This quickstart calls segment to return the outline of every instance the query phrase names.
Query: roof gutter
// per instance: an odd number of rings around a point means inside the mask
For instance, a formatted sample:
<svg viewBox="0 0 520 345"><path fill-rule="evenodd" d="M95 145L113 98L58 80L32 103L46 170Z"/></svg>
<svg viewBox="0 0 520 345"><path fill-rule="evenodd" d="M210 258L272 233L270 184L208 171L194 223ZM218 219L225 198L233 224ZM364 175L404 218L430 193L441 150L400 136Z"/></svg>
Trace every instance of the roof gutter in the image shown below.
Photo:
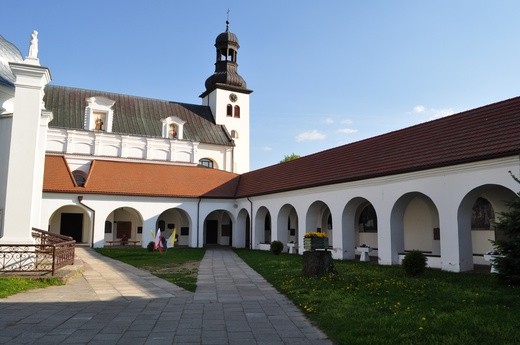
<svg viewBox="0 0 520 345"><path fill-rule="evenodd" d="M196 233L197 241L197 248L199 248L199 235L200 219L199 221L200 213L200 204L202 200L200 197L197 206L197 229Z"/></svg>
<svg viewBox="0 0 520 345"><path fill-rule="evenodd" d="M83 196L78 196L78 202L86 208L92 212L92 219L91 236L91 240L90 247L93 248L94 240L95 219L95 210L83 203Z"/></svg>

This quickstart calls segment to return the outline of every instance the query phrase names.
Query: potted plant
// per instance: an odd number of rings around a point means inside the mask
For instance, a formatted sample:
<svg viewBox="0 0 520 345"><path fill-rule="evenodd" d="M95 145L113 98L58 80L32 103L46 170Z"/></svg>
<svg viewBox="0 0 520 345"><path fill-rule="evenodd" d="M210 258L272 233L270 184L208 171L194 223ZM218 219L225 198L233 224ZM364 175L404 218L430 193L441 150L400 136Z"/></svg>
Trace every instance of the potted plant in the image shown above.
<svg viewBox="0 0 520 345"><path fill-rule="evenodd" d="M326 234L321 232L307 232L304 236L304 249L307 251L313 251L317 249L327 249L329 245L328 242L328 238Z"/></svg>

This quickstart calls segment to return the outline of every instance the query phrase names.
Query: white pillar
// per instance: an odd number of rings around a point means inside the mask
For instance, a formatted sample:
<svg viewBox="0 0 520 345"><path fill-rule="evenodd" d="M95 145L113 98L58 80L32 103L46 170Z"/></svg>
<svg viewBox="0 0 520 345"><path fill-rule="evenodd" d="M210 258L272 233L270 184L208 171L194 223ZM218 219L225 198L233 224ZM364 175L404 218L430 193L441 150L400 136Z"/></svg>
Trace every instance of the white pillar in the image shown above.
<svg viewBox="0 0 520 345"><path fill-rule="evenodd" d="M39 226L43 179L43 164L45 147L40 144L45 141L44 135L49 118L49 112L41 113L44 108L43 103L44 87L51 79L49 70L38 65L19 63L10 63L11 69L16 78L15 85L15 97L11 131L9 153L7 161L1 163L7 165L5 171L6 179L5 195L0 196L4 203L3 216L3 235L0 241L4 243L32 243L31 228Z"/></svg>

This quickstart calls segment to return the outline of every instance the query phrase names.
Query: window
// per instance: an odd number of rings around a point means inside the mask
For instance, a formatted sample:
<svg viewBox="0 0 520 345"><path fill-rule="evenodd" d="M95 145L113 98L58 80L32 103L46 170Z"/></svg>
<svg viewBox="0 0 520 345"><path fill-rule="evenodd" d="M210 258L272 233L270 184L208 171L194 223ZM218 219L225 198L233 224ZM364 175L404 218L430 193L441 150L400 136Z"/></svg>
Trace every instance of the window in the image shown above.
<svg viewBox="0 0 520 345"><path fill-rule="evenodd" d="M373 206L369 204L369 205L365 206L362 211L359 217L359 232L367 232L376 233L377 231L377 218L375 210Z"/></svg>
<svg viewBox="0 0 520 345"><path fill-rule="evenodd" d="M199 165L205 167L209 168L213 168L214 167L214 163L211 159L205 158L203 158L199 160Z"/></svg>
<svg viewBox="0 0 520 345"><path fill-rule="evenodd" d="M236 130L232 130L231 133L231 138L233 139L237 139L239 138L238 133Z"/></svg>
<svg viewBox="0 0 520 345"><path fill-rule="evenodd" d="M99 96L94 96L86 99L87 105L85 109L84 128L86 130L95 131L112 132L112 127L114 110L112 109L115 103L116 102L105 97Z"/></svg>
<svg viewBox="0 0 520 345"><path fill-rule="evenodd" d="M77 187L84 187L85 183L86 183L87 175L86 173L80 170L76 170L72 172L72 174L73 176Z"/></svg>
<svg viewBox="0 0 520 345"><path fill-rule="evenodd" d="M226 113L227 116L231 117L232 115L233 108L231 104L227 104L227 108Z"/></svg>
<svg viewBox="0 0 520 345"><path fill-rule="evenodd" d="M171 117L161 119L162 125L162 137L166 139L183 139L183 132L185 121L175 116L169 116Z"/></svg>
<svg viewBox="0 0 520 345"><path fill-rule="evenodd" d="M472 211L471 230L494 230L495 217L495 213L493 208L490 202L486 198L479 197L476 201L473 207Z"/></svg>
<svg viewBox="0 0 520 345"><path fill-rule="evenodd" d="M112 223L109 221L105 221L105 234L109 234L112 233Z"/></svg>
<svg viewBox="0 0 520 345"><path fill-rule="evenodd" d="M237 105L235 105L234 108L234 117L236 118L240 118L240 107Z"/></svg>

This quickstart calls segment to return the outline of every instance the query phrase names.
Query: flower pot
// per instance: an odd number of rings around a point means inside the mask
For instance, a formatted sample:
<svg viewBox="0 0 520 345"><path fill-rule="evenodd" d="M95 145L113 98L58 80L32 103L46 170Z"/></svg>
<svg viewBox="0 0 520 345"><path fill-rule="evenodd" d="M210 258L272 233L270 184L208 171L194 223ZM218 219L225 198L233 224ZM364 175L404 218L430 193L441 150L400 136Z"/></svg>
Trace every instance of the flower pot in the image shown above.
<svg viewBox="0 0 520 345"><path fill-rule="evenodd" d="M328 238L317 238L314 237L310 238L304 238L304 249L307 251L313 251L319 249L327 249L328 247Z"/></svg>

